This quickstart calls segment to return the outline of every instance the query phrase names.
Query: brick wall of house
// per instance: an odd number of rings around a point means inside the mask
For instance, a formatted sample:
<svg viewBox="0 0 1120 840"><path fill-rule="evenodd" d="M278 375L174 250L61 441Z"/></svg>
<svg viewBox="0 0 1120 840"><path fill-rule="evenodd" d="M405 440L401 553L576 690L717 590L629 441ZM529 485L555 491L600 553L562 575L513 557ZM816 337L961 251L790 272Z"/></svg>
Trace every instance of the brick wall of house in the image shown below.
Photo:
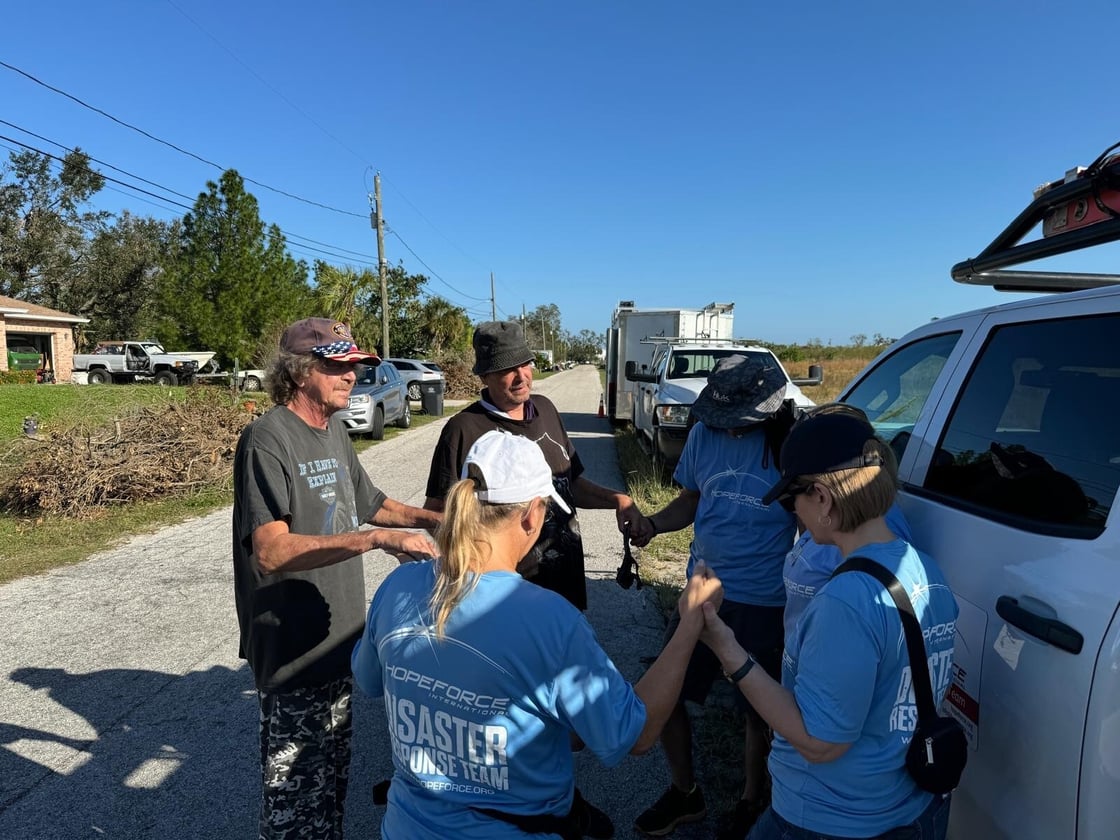
<svg viewBox="0 0 1120 840"><path fill-rule="evenodd" d="M74 343L71 326L67 324L49 325L39 321L24 321L15 316L0 320L0 347L7 348L10 334L47 336L47 344L50 348L49 356L53 362L55 383L69 383L73 370ZM8 370L7 355L4 351L0 356L0 370Z"/></svg>

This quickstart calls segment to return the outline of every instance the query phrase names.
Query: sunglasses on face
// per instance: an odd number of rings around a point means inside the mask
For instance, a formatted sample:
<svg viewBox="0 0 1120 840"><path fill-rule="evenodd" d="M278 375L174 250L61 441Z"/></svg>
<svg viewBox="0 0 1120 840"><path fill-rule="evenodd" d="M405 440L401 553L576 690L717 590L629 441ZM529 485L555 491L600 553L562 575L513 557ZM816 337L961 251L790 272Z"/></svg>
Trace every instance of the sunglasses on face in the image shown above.
<svg viewBox="0 0 1120 840"><path fill-rule="evenodd" d="M356 372L357 366L353 363L327 359L317 359L316 364L319 370L323 373L329 375L343 375L353 370Z"/></svg>
<svg viewBox="0 0 1120 840"><path fill-rule="evenodd" d="M792 484L784 496L780 498L779 502L784 509L789 512L794 512L796 496L809 492L815 486L811 483Z"/></svg>

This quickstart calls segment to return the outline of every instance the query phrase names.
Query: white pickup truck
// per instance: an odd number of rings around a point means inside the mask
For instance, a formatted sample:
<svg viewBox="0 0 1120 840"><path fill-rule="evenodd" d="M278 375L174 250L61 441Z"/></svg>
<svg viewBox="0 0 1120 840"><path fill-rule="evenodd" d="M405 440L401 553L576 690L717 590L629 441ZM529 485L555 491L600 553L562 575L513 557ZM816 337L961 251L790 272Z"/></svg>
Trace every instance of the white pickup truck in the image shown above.
<svg viewBox="0 0 1120 840"><path fill-rule="evenodd" d="M73 358L73 369L77 372L84 372L87 384L128 383L139 381L152 381L163 386L186 385L192 382L201 365L213 358L213 352L168 353L159 343L151 341L128 340L99 342L91 354L76 354Z"/></svg>
<svg viewBox="0 0 1120 840"><path fill-rule="evenodd" d="M719 360L735 354L764 359L785 372L780 363L768 348L721 341L678 339L657 340L651 364L645 369L639 369L635 362L627 361L625 368L626 379L639 384L634 397L631 418L636 434L648 444L655 464L659 470L671 470L679 459L687 436L689 415L692 405L707 383L707 378ZM803 407L815 405L791 380L787 386L787 396ZM814 379L800 380L803 384L820 384L820 372L816 369Z"/></svg>
<svg viewBox="0 0 1120 840"><path fill-rule="evenodd" d="M1120 515L1116 501L1120 478L1120 277L1049 271L1010 271L1005 268L1120 239L1120 157L1105 154L1094 164L1038 189L1035 200L978 256L952 268L955 281L1012 290L1056 293L938 319L915 330L881 353L839 397L863 409L899 457L900 503L911 525L915 544L938 561L960 604L953 682L946 703L966 729L972 751L959 788L953 795L949 836L955 840L1099 840L1120 836ZM1041 223L1043 236L1023 242Z"/></svg>

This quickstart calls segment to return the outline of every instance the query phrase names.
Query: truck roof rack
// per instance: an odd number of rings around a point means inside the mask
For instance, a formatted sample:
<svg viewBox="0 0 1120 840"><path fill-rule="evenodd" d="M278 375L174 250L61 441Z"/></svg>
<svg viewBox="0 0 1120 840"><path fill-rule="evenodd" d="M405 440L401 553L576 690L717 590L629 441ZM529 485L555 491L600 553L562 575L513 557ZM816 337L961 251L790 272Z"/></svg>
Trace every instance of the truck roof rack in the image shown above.
<svg viewBox="0 0 1120 840"><path fill-rule="evenodd" d="M690 344L708 345L715 344L738 344L742 343L738 339L730 338L714 338L702 336L696 337L668 336L662 336L655 335L651 336L646 336L639 340L641 344L657 344L668 343L685 345Z"/></svg>
<svg viewBox="0 0 1120 840"><path fill-rule="evenodd" d="M1119 143L1105 150L1091 166L1069 171L1063 179L1045 184L1036 190L1034 200L977 257L955 264L951 270L952 279L959 283L990 286L1000 291L1064 292L1120 284L1120 275L1071 272L1003 270L1008 267L1120 240L1120 154L1109 156ZM1043 237L1026 242L1021 241L1041 222L1043 227Z"/></svg>

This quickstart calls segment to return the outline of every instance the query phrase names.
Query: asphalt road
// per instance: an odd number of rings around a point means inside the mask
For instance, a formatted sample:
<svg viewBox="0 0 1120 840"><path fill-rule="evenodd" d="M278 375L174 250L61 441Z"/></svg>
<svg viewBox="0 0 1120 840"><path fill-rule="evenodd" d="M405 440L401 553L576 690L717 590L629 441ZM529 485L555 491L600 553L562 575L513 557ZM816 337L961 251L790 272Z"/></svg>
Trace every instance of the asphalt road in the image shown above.
<svg viewBox="0 0 1120 840"><path fill-rule="evenodd" d="M184 837L201 840L255 837L258 795L257 703L250 672L239 658L230 555L230 507L132 540L81 564L0 586L0 837L9 840ZM611 511L580 511L589 581L589 619L619 669L633 681L642 673L641 657L657 653L663 625L648 590L622 590L613 580L621 555L621 540ZM535 390L555 400L593 481L621 488L611 426L597 414L600 391L596 368L585 365L538 382ZM668 785L668 770L659 749L608 770L587 752L577 757L577 782L587 797L613 817L619 836L630 837L632 820ZM378 838L380 814L367 797L370 785L392 772L383 705L359 694L355 707L355 755L346 815L348 838ZM394 498L421 505L429 458L443 424L440 420L368 449L361 458L376 484ZM370 596L396 561L375 551L365 557L367 586ZM715 821L679 829L675 837L711 837Z"/></svg>

